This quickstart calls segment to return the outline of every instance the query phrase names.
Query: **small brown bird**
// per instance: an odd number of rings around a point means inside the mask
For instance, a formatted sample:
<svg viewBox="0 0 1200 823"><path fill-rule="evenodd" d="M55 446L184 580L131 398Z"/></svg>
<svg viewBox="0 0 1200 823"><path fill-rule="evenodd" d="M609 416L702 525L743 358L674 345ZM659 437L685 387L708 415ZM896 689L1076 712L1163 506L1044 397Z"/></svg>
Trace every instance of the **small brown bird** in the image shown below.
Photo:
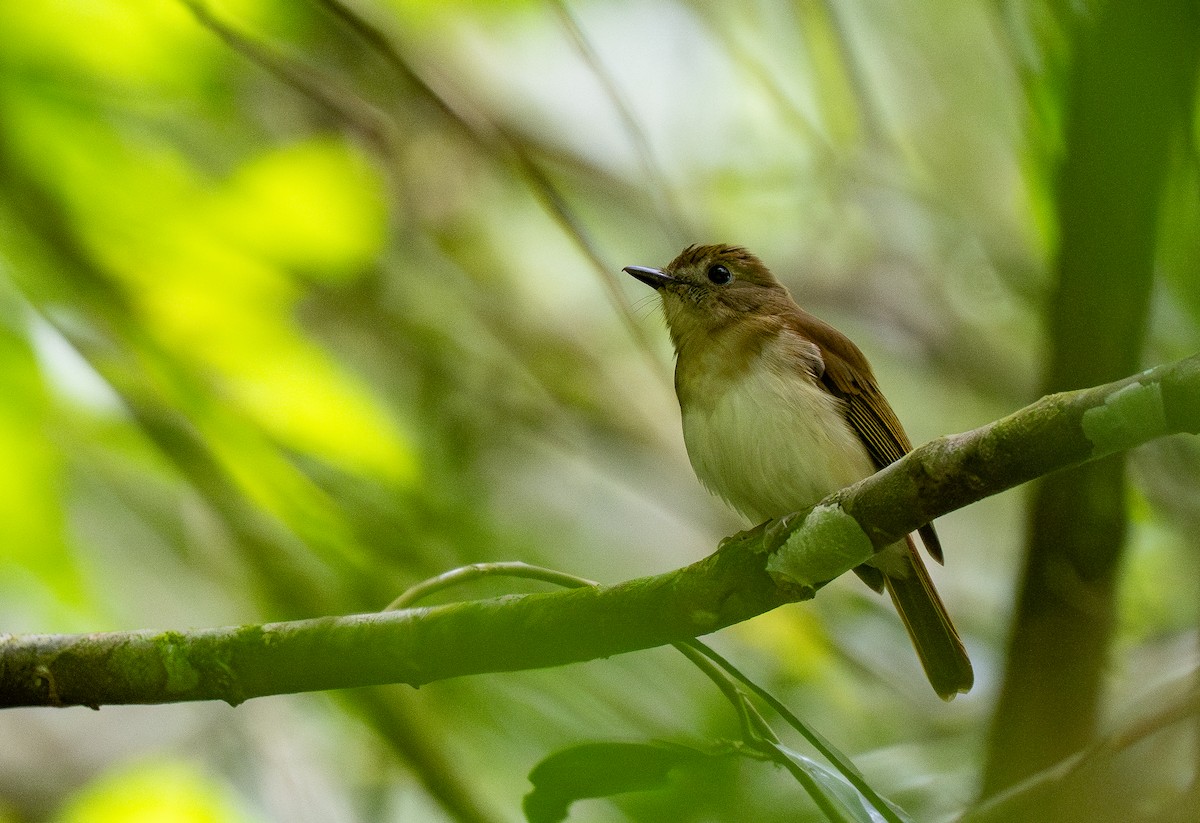
<svg viewBox="0 0 1200 823"><path fill-rule="evenodd" d="M877 384L867 360L857 346L834 328L803 310L758 258L744 249L726 245L690 246L663 269L629 266L623 270L659 291L676 356L675 387L681 409L684 437L691 464L702 483L755 523L812 507L828 494L874 473L912 450L907 435ZM887 589L907 629L934 690L945 700L970 689L974 681L971 663L910 536L882 550L855 572L876 591ZM929 554L942 563L942 550L932 523L918 530Z"/></svg>

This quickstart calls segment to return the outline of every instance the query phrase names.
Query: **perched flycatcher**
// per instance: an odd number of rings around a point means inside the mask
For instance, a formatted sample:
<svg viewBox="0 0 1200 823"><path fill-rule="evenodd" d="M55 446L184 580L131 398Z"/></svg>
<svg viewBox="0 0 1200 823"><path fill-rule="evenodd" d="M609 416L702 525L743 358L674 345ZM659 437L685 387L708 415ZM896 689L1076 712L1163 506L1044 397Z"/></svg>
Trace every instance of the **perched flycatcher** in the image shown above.
<svg viewBox="0 0 1200 823"><path fill-rule="evenodd" d="M681 409L684 438L690 461L701 483L755 523L812 507L828 494L864 478L911 451L911 445L897 417L879 389L868 362L856 345L834 328L803 310L758 258L742 248L723 245L690 246L663 269L630 266L623 270L659 291L676 356L675 387ZM854 571L875 591L888 590L935 691L945 700L972 688L974 673L961 641L935 589L911 536L884 549ZM942 551L932 523L918 530L929 554L942 563Z"/></svg>

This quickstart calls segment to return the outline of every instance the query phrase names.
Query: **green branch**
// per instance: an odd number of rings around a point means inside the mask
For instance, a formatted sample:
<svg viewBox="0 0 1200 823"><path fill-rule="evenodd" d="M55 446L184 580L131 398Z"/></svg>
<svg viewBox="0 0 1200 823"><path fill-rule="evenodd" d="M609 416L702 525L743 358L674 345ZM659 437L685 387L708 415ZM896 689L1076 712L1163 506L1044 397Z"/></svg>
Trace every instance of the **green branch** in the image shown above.
<svg viewBox="0 0 1200 823"><path fill-rule="evenodd" d="M792 517L725 542L715 554L677 571L618 584L368 614L183 632L136 631L80 635L0 635L0 706L156 703L219 699L233 704L263 695L391 683L418 685L455 676L553 666L663 645L716 631L786 603L812 597L819 584L859 564L874 546L884 546L937 516L1048 473L1176 432L1200 433L1200 359L1199 355L1100 387L1049 396L1012 415L974 431L933 441L881 472L831 496L808 517ZM858 531L858 540L842 541L848 531ZM836 545L812 538L832 534Z"/></svg>

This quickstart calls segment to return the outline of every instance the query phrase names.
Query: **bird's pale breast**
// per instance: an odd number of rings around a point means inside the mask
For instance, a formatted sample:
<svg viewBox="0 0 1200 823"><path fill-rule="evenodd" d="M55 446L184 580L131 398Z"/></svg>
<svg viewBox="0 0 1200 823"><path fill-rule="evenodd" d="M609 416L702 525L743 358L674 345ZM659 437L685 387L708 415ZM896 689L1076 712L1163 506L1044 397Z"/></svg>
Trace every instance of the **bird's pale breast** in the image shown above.
<svg viewBox="0 0 1200 823"><path fill-rule="evenodd" d="M822 389L802 371L771 368L769 352L757 357L734 377L709 386L682 407L684 439L692 466L702 483L755 523L812 506L827 494L874 473L874 466L863 444L844 419L839 400Z"/></svg>

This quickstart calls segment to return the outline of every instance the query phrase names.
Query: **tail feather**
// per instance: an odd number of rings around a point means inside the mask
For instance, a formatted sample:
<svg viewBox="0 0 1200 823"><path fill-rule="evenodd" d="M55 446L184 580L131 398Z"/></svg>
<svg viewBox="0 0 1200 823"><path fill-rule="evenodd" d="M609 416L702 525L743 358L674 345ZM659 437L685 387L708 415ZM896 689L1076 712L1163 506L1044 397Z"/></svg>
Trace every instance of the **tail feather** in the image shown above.
<svg viewBox="0 0 1200 823"><path fill-rule="evenodd" d="M903 556L907 560L898 564L888 563L885 585L914 645L930 683L943 700L952 700L956 694L968 692L973 684L973 669L964 647L916 549L910 535L907 539L908 549Z"/></svg>

